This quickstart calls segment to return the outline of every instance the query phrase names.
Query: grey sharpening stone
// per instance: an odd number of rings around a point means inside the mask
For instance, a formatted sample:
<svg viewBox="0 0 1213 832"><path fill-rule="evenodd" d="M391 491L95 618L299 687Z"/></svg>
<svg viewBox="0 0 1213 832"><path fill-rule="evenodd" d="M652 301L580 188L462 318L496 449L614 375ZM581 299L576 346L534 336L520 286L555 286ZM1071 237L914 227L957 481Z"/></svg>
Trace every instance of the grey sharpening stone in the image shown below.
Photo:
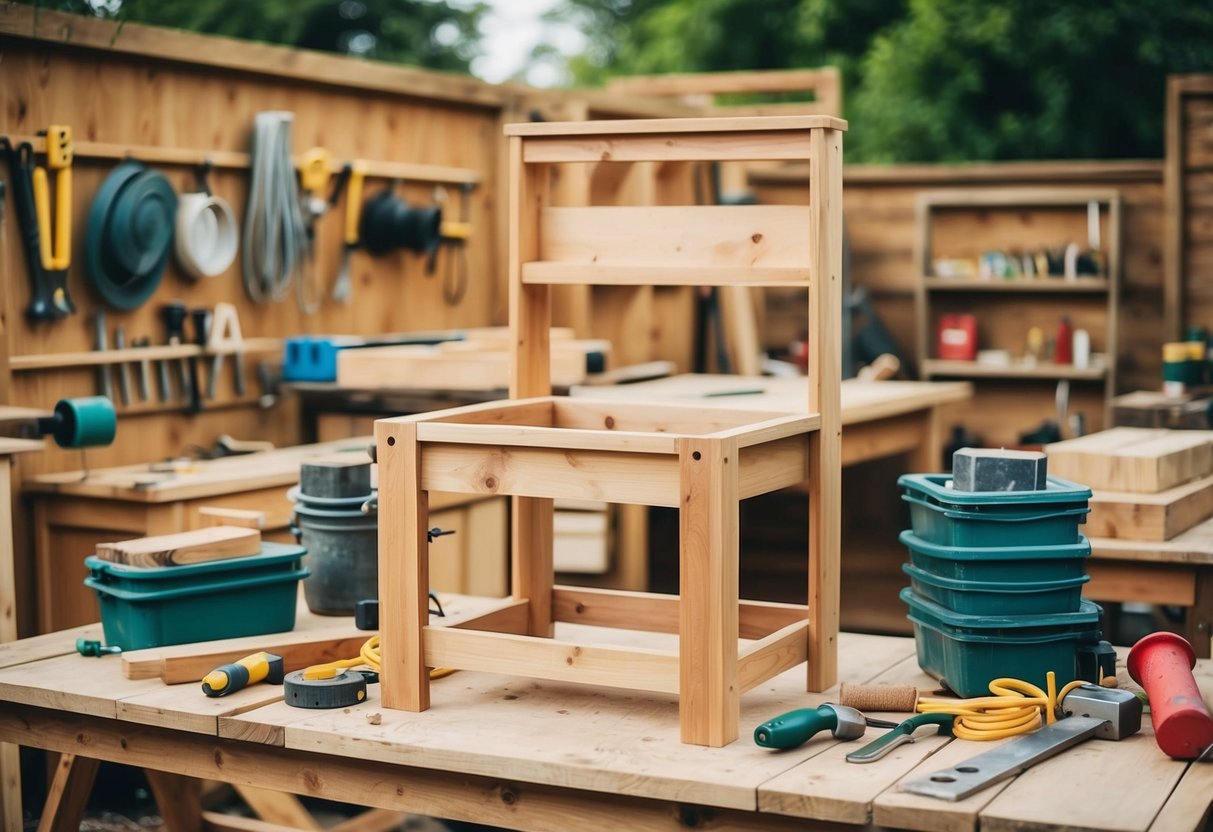
<svg viewBox="0 0 1213 832"><path fill-rule="evenodd" d="M963 448L953 453L953 490L968 492L996 492L1044 490L1047 486L1047 456L1041 452L998 449Z"/></svg>

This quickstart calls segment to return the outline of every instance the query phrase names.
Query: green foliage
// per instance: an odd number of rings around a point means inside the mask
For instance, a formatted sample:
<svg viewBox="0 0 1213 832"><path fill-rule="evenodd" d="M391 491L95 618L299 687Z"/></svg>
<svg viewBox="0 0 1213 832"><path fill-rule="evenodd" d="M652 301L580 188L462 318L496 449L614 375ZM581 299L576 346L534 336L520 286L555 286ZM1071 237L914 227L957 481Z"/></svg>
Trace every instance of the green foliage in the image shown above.
<svg viewBox="0 0 1213 832"><path fill-rule="evenodd" d="M457 8L445 3L420 0L20 0L40 7L212 34L339 53L442 70L467 72L472 59L479 54L479 21L488 7L483 3L463 3Z"/></svg>
<svg viewBox="0 0 1213 832"><path fill-rule="evenodd" d="M843 70L845 115L852 121L846 147L848 160L876 162L991 160L995 159L1161 157L1166 74L1213 70L1213 3L1164 0L568 0L562 18L575 21L592 38L589 50L567 62L576 82L596 85L611 75L810 67L832 64Z"/></svg>

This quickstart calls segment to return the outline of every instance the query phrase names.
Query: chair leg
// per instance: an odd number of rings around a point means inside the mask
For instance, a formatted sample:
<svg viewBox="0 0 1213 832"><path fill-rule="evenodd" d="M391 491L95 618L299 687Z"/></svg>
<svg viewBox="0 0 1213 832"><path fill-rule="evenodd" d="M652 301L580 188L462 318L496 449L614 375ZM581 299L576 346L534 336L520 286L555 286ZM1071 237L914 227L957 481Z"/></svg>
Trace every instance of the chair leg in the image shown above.
<svg viewBox="0 0 1213 832"><path fill-rule="evenodd" d="M735 443L687 438L679 441L681 493L680 524L680 669L679 704L681 739L686 743L720 747L737 739L741 697L737 682L739 610L738 450Z"/></svg>
<svg viewBox="0 0 1213 832"><path fill-rule="evenodd" d="M428 709L430 704L429 674L424 656L424 630L428 623L428 546L426 536L428 521L428 496L421 486L421 445L417 442L416 423L397 424L380 422L376 426L380 505L393 508L379 513L379 564L381 655L381 700L383 707L417 712Z"/></svg>

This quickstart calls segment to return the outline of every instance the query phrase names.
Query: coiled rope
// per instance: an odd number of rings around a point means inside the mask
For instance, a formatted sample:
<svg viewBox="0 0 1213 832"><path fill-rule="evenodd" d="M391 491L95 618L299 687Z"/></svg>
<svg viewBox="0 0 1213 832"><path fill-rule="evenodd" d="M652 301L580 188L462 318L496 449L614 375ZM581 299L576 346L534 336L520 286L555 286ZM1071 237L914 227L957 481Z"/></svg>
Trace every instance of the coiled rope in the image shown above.
<svg viewBox="0 0 1213 832"><path fill-rule="evenodd" d="M301 310L309 313L315 311L314 293L308 285L310 269L310 243L299 200L299 190L291 152L291 129L293 113L272 110L255 115L251 154L250 185L243 232L243 277L246 291L253 302L284 301L296 271L300 272L297 297Z"/></svg>

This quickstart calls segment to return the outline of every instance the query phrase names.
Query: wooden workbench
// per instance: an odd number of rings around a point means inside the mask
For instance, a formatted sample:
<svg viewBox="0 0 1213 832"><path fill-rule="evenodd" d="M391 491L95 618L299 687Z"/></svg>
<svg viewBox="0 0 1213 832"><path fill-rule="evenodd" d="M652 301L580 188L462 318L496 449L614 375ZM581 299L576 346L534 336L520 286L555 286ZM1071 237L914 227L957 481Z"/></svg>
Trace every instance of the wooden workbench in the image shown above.
<svg viewBox="0 0 1213 832"><path fill-rule="evenodd" d="M1174 605L1185 609L1185 621L1175 629L1192 643L1197 655L1206 658L1212 655L1211 635L1213 631L1213 519L1209 519L1167 541L1149 541L1091 538L1092 555L1087 564L1087 572L1092 577L1083 594L1096 600Z"/></svg>
<svg viewBox="0 0 1213 832"><path fill-rule="evenodd" d="M454 819L533 830L721 828L763 830L821 829L863 824L922 830L1188 830L1201 828L1213 802L1213 765L1172 761L1157 750L1148 721L1140 734L1119 742L1092 741L956 804L899 792L898 780L934 771L988 749L988 745L927 736L870 765L845 764L843 756L859 746L820 735L794 751L774 752L754 746L748 735L757 723L788 710L837 700L836 689L820 695L803 692L803 672L794 668L742 697L742 738L721 749L679 744L677 703L671 695L629 693L464 671L433 682L444 689L432 708L420 714L382 710L375 685L366 703L345 710L309 711L286 707L279 688L260 685L221 699L205 699L194 684L167 687L157 679L127 680L118 657L88 659L69 652L77 636L96 628L69 631L0 646L0 740L183 775ZM933 687L917 667L913 640L843 633L840 640L840 678L845 681L901 682ZM620 636L587 626L567 625L556 635L587 644ZM1201 661L1196 672L1206 700L1213 696L1213 662ZM444 605L452 615L475 601L444 597ZM661 647L666 636L635 633L638 643ZM187 795L197 782L179 780L175 794Z"/></svg>
<svg viewBox="0 0 1213 832"><path fill-rule="evenodd" d="M84 586L83 558L93 552L98 542L173 533L201 527L200 508L208 506L263 511L267 517L263 535L267 539L294 543L289 526L294 506L287 496L288 488L298 483L301 463L339 453L364 453L373 440L370 435L190 463L174 470L146 464L79 472L42 475L23 484L33 503L39 631L48 632L96 621L99 614L93 591ZM506 593L505 543L506 517L502 502L469 495L437 494L432 502L434 524L460 532L444 541L443 556L435 558L434 585L445 590L497 596Z"/></svg>

